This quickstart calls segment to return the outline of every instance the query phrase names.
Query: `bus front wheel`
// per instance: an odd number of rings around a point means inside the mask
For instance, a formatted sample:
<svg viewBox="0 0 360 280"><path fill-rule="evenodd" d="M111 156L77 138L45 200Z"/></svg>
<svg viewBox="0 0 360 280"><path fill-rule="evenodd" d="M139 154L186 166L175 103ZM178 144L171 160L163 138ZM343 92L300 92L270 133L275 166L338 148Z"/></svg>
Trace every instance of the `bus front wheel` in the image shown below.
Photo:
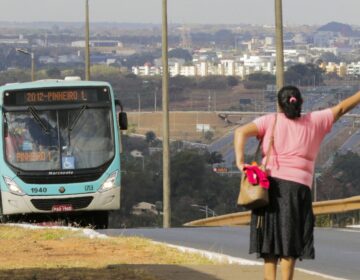
<svg viewBox="0 0 360 280"><path fill-rule="evenodd" d="M108 228L109 212L110 211L95 211L90 213L89 213L91 217L91 224L97 229L106 229Z"/></svg>

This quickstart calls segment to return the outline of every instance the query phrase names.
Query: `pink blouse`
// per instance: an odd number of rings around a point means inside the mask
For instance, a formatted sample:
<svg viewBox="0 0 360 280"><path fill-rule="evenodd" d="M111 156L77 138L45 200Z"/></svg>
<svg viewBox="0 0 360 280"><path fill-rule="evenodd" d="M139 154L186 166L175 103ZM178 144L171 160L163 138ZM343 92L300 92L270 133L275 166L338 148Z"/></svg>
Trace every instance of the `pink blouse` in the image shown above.
<svg viewBox="0 0 360 280"><path fill-rule="evenodd" d="M274 146L271 153L267 167L269 171L270 176L301 183L310 187L312 186L315 161L318 154L321 143L325 136L331 129L334 122L334 117L330 108L324 110L311 112L306 114L295 120L290 120L282 113L278 113L278 117L274 134ZM257 127L258 131L258 137L264 137L262 148L263 158L262 164L265 164L265 154L268 148L270 142L271 132L275 118L275 113L263 116L258 118L253 121Z"/></svg>

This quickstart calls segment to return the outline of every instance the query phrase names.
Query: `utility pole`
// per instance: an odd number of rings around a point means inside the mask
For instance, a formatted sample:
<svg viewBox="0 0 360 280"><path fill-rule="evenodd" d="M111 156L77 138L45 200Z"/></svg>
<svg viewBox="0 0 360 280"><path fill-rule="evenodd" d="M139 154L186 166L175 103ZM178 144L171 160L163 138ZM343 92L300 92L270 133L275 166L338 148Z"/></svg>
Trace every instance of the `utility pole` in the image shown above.
<svg viewBox="0 0 360 280"><path fill-rule="evenodd" d="M89 29L89 0L86 0L85 3L85 21L86 19L85 26L85 80L90 80L90 54Z"/></svg>
<svg viewBox="0 0 360 280"><path fill-rule="evenodd" d="M170 198L171 194L170 183L170 158L169 135L169 91L168 82L169 78L168 67L168 34L167 11L167 0L162 0L162 64L163 68L162 83L162 99L163 121L163 228L171 228L171 209Z"/></svg>
<svg viewBox="0 0 360 280"><path fill-rule="evenodd" d="M32 51L30 55L31 57L31 77L32 81L35 81L35 56L33 52Z"/></svg>
<svg viewBox="0 0 360 280"><path fill-rule="evenodd" d="M31 58L31 80L34 81L35 81L35 56L34 52L30 52L24 49L17 48L16 51L26 55L29 55Z"/></svg>
<svg viewBox="0 0 360 280"><path fill-rule="evenodd" d="M138 98L138 128L140 128L140 124L141 110L141 97L139 93L137 94Z"/></svg>
<svg viewBox="0 0 360 280"><path fill-rule="evenodd" d="M282 6L282 0L275 0L275 13L276 45L276 87L278 92L284 85L284 64L283 43L283 27Z"/></svg>

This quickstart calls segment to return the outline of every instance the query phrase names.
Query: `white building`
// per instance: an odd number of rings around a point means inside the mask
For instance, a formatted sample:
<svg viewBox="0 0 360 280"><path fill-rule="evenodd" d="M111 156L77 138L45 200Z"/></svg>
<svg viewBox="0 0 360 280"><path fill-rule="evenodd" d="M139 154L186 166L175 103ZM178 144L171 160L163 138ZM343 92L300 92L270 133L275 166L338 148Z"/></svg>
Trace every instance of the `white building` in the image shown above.
<svg viewBox="0 0 360 280"><path fill-rule="evenodd" d="M143 65L145 66L133 66L132 69L132 73L139 76L150 76L161 75L162 73L162 67L152 66L148 64Z"/></svg>
<svg viewBox="0 0 360 280"><path fill-rule="evenodd" d="M123 47L123 43L119 41L111 40L92 40L89 42L89 46L92 47L117 47L121 48ZM84 48L85 46L85 41L83 40L79 40L81 41L75 41L71 42L71 46L73 47Z"/></svg>
<svg viewBox="0 0 360 280"><path fill-rule="evenodd" d="M204 61L201 61L199 65L198 63L197 65L198 70L199 76L205 77L203 76L208 76L208 62Z"/></svg>
<svg viewBox="0 0 360 280"><path fill-rule="evenodd" d="M356 62L352 62L352 63L347 65L347 75L360 76L360 62L354 63Z"/></svg>
<svg viewBox="0 0 360 280"><path fill-rule="evenodd" d="M221 68L220 66L221 71L222 72L217 74L221 75L230 76L234 76L235 74L235 61L231 59L225 59L223 60L220 61Z"/></svg>
<svg viewBox="0 0 360 280"><path fill-rule="evenodd" d="M197 76L197 70L196 66L192 65L188 65L190 66L182 66L180 71L180 75L185 76Z"/></svg>

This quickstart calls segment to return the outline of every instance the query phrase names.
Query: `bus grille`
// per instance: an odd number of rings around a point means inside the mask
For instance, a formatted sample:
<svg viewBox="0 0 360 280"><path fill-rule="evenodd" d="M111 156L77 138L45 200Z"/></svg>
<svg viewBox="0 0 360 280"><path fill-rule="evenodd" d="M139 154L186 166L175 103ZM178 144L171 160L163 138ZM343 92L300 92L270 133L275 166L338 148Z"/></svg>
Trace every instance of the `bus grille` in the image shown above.
<svg viewBox="0 0 360 280"><path fill-rule="evenodd" d="M75 209L80 209L85 208L90 204L94 197L90 196L85 196L87 197L70 198L60 199L31 199L31 201L35 208L39 210L47 211L52 210L53 205L62 205L71 204L74 210Z"/></svg>
<svg viewBox="0 0 360 280"><path fill-rule="evenodd" d="M28 175L20 174L18 175L20 179L22 179L25 183L32 184L63 184L70 183L85 182L94 181L100 178L103 173L104 172L91 172L93 173L83 174L59 175L51 175L53 176L45 175Z"/></svg>

